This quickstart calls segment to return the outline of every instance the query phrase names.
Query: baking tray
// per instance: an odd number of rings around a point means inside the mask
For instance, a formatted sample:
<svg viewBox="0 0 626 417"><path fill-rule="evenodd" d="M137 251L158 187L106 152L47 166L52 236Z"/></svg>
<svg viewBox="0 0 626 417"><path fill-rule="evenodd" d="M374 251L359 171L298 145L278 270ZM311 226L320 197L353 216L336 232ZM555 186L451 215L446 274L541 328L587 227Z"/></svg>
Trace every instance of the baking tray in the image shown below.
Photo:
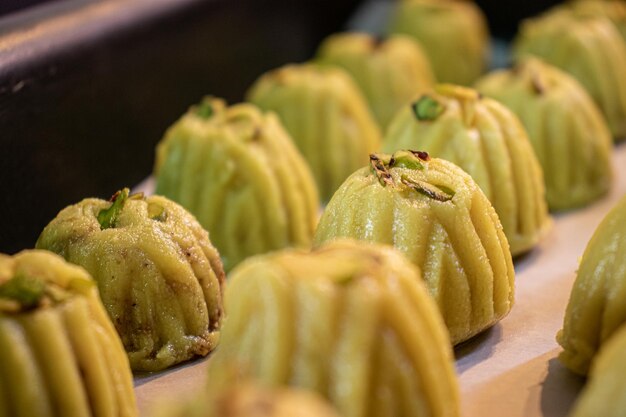
<svg viewBox="0 0 626 417"><path fill-rule="evenodd" d="M563 417L567 415L585 380L571 373L560 364L557 358L560 349L555 340L555 335L562 325L565 310L579 261L594 230L606 214L626 192L626 143L615 147L613 159L615 170L615 181L609 195L588 207L574 211L555 215L553 227L537 247L524 256L515 260L516 282L516 301L511 313L491 329L458 347L455 352L462 404L462 417ZM159 374L135 377L136 393L142 417L150 416L150 409L161 401L177 400L202 389L206 381L206 365L209 358L189 363ZM154 181L149 179L137 188L149 194L154 188Z"/></svg>

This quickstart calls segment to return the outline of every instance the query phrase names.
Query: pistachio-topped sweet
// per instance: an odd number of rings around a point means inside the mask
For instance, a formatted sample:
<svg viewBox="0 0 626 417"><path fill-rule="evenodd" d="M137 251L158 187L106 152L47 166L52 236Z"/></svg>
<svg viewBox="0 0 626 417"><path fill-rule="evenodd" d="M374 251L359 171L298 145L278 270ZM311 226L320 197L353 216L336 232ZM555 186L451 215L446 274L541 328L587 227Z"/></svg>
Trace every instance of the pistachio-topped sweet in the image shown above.
<svg viewBox="0 0 626 417"><path fill-rule="evenodd" d="M207 233L190 213L172 201L160 196L129 195L128 188L114 194L111 200L87 199L64 209L46 226L35 246L60 254L69 262L83 266L95 278L104 305L123 342L133 370L156 371L197 356L205 356L217 345L222 318L222 289L224 273L218 252L211 244Z"/></svg>
<svg viewBox="0 0 626 417"><path fill-rule="evenodd" d="M315 391L326 397L342 416L417 416L450 417L459 416L459 396L450 341L436 306L421 282L419 270L393 248L342 239L309 251L287 250L249 259L236 268L231 275L225 297L225 305L229 315L225 324L223 341L209 363L209 379L218 378L230 369L240 369L243 377L252 377L269 386L288 385Z"/></svg>
<svg viewBox="0 0 626 417"><path fill-rule="evenodd" d="M475 87L482 93L503 103L519 117L523 124L543 170L548 206L553 210L560 210L583 206L607 194L612 182L611 158L612 138L602 114L582 86L573 78L564 72L535 58L530 57L517 63L512 69L495 71L479 80Z"/></svg>
<svg viewBox="0 0 626 417"><path fill-rule="evenodd" d="M372 154L370 165L359 170L346 180L330 201L322 215L315 237L315 245L342 237L346 237L395 246L420 268L426 285L437 304L447 326L453 343L460 343L496 323L508 313L514 301L514 271L508 244L497 215L488 200L470 176L451 162L431 157L424 152L402 150L391 154Z"/></svg>
<svg viewBox="0 0 626 417"><path fill-rule="evenodd" d="M415 38L424 49L431 63L436 79L440 82L455 83L465 85L469 85L487 69L490 55L488 26L485 17L474 2L451 0L404 0L397 2L392 17L389 29L390 33L405 34Z"/></svg>
<svg viewBox="0 0 626 417"><path fill-rule="evenodd" d="M270 110L276 112L287 129L310 166L324 201L328 200L339 186L355 169L366 164L369 153L376 151L380 145L380 131L369 110L366 101L349 75L341 68L327 67L311 64L288 65L269 72L259 78L248 93L248 100L265 110Z"/></svg>
<svg viewBox="0 0 626 417"><path fill-rule="evenodd" d="M610 130L615 139L622 139L626 137L626 79L623 75L626 67L626 44L615 28L608 19L587 14L579 15L567 7L553 9L538 18L530 19L523 22L515 42L514 52L517 57L534 55L570 74L582 84L604 114Z"/></svg>
<svg viewBox="0 0 626 417"><path fill-rule="evenodd" d="M213 242L219 250L227 271L249 256L291 246L305 247L310 245L317 219L319 204L317 189L309 168L275 114L262 111L252 104L239 104L228 107L219 99L207 98L199 105L193 107L170 128L158 146L155 166L156 192L176 201L188 209L209 232Z"/></svg>
<svg viewBox="0 0 626 417"><path fill-rule="evenodd" d="M436 157L446 159L458 165L471 175L493 205L501 221L513 255L522 253L532 248L540 239L551 223L547 210L542 170L525 131L518 118L508 109L494 100L482 97L476 90L448 84L436 86L436 93L427 94L417 99L413 104L407 105L398 113L386 133L383 144L383 151L390 152L400 149L421 149Z"/></svg>
<svg viewBox="0 0 626 417"><path fill-rule="evenodd" d="M623 301L626 293L626 214L626 195L618 203L602 221L594 233L586 248L579 266L566 311L562 330L557 334L557 341L564 349L558 357L568 368L577 373L585 375L598 351L617 330L626 325L626 307Z"/></svg>
<svg viewBox="0 0 626 417"><path fill-rule="evenodd" d="M389 123L397 110L421 92L430 90L435 82L429 62L418 42L409 36L401 35L393 35L385 39L379 39L364 33L342 33L329 36L318 49L316 61L324 65L334 65L342 68L349 72L359 86L380 126L384 129Z"/></svg>
<svg viewBox="0 0 626 417"><path fill-rule="evenodd" d="M0 255L0 416L101 417L134 417L138 415L129 364L121 342L100 301L95 283L84 269L68 263L55 254L45 251L29 250L13 256Z"/></svg>

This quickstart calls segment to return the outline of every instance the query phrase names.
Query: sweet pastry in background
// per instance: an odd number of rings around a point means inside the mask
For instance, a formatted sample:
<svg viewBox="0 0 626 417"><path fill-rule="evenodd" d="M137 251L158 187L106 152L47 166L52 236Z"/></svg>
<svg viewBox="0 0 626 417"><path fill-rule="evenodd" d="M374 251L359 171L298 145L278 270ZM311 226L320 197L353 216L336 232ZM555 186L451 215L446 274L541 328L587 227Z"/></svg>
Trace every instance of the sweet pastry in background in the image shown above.
<svg viewBox="0 0 626 417"><path fill-rule="evenodd" d="M240 104L227 107L222 99L207 98L199 105L193 107L172 126L157 147L155 169L156 193L167 196L187 208L210 233L211 239L219 251L227 271L249 256L291 246L309 247L317 220L319 205L317 189L309 168L275 114L263 112L251 104Z"/></svg>
<svg viewBox="0 0 626 417"><path fill-rule="evenodd" d="M0 416L40 416L63 417L73 416L116 417L138 417L129 364L121 342L100 301L95 283L84 269L66 262L60 257L47 251L27 250L12 256L0 255Z"/></svg>
<svg viewBox="0 0 626 417"><path fill-rule="evenodd" d="M626 4L623 0L609 1L583 0L575 0L566 2L563 6L556 6L559 7L568 7L578 16L584 17L588 16L601 17L605 17L609 19L620 33L622 39L626 40Z"/></svg>
<svg viewBox="0 0 626 417"><path fill-rule="evenodd" d="M495 71L480 79L476 85L478 91L503 103L519 117L523 124L543 170L546 189L546 199L551 210L565 210L586 205L605 195L610 189L612 182L612 138L603 116L584 88L573 78L564 72L536 58L528 57L515 65L512 69Z"/></svg>
<svg viewBox="0 0 626 417"><path fill-rule="evenodd" d="M547 210L544 182L541 167L523 127L518 118L508 109L494 100L483 97L476 91L468 88L446 84L436 86L437 93L423 95L398 113L386 133L383 144L383 150L388 153L401 149L418 149L428 152L431 156L448 160L458 165L471 176L491 202L497 213L509 243L511 252L515 256L532 249L538 242L552 223Z"/></svg>
<svg viewBox="0 0 626 417"><path fill-rule="evenodd" d="M571 417L594 417L598 416L609 417L624 417L626 413L626 386L623 381L626 373L626 326L622 325L601 349L593 363L587 383L580 394L570 414Z"/></svg>
<svg viewBox="0 0 626 417"><path fill-rule="evenodd" d="M335 411L318 393L286 387L274 388L265 387L253 381L245 381L226 386L214 384L208 393L204 392L187 402L160 406L158 411L154 413L154 417L339 417Z"/></svg>
<svg viewBox="0 0 626 417"><path fill-rule="evenodd" d="M218 253L209 240L209 236L192 215L179 205L161 196L128 195L128 188L114 194L111 201L90 198L65 208L44 229L37 242L37 248L46 249L63 256L67 261L84 267L95 279L104 305L123 342L133 371L157 371L198 356L206 356L218 343L223 312L222 303L222 289L224 273Z"/></svg>
<svg viewBox="0 0 626 417"><path fill-rule="evenodd" d="M405 0L396 2L389 29L390 33L406 34L415 38L422 46L430 60L436 79L440 82L470 85L487 69L490 55L489 34L486 19L477 5L470 1L440 0Z"/></svg>
<svg viewBox="0 0 626 417"><path fill-rule="evenodd" d="M370 165L355 172L337 191L322 214L315 238L316 245L339 238L345 237L394 246L421 269L426 286L439 308L449 332L452 343L457 344L475 335L499 321L510 311L514 301L514 271L508 244L496 213L488 200L471 177L460 168L452 163L441 159L431 158L425 152L399 151L392 154L373 154Z"/></svg>
<svg viewBox="0 0 626 417"><path fill-rule="evenodd" d="M368 108L365 100L351 77L343 69L324 67L312 64L288 65L269 72L260 77L248 92L248 100L265 110L276 112L310 166L316 181L323 201L327 201L340 184L356 169L367 163L369 153L376 151L380 145L380 131Z"/></svg>
<svg viewBox="0 0 626 417"><path fill-rule="evenodd" d="M626 45L619 33L608 19L578 15L566 8L557 8L536 18L523 21L519 33L514 43L514 51L517 58L529 55L534 55L572 75L584 86L604 114L614 139L618 140L626 137L626 78L623 74L626 70Z"/></svg>
<svg viewBox="0 0 626 417"><path fill-rule="evenodd" d="M419 270L392 247L345 240L325 244L309 252L301 250L286 250L252 258L239 265L230 275L225 297L225 307L228 313L221 344L209 363L209 381L235 366L244 370L240 376L256 378L268 386L288 385L315 391L325 396L342 416L459 416L459 396L450 341L435 304L422 284Z"/></svg>
<svg viewBox="0 0 626 417"><path fill-rule="evenodd" d="M602 221L594 233L586 248L579 266L565 315L563 327L557 335L557 341L564 349L559 356L560 361L575 373L586 375L598 351L619 327L623 327L626 322L626 305L623 301L626 291L626 196L624 196Z"/></svg>
<svg viewBox="0 0 626 417"><path fill-rule="evenodd" d="M329 36L321 45L317 53L316 62L326 65L335 65L349 72L360 88L380 126L384 129L401 106L407 103L420 93L430 90L434 85L435 81L430 64L419 43L409 36L393 35L385 39L380 39L364 33L341 33Z"/></svg>

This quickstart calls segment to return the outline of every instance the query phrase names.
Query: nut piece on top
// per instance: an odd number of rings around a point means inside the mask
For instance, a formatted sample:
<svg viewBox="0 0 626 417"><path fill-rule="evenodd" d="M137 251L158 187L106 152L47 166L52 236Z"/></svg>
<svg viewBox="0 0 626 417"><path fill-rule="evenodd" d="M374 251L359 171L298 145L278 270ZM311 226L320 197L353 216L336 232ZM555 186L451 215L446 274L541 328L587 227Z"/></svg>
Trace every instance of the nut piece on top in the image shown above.
<svg viewBox="0 0 626 417"><path fill-rule="evenodd" d="M371 155L371 166L356 171L341 187L330 201L321 217L315 238L316 245L342 236L395 246L420 268L427 287L439 307L449 331L452 343L456 344L468 339L496 323L510 311L514 300L514 271L509 247L496 213L490 203L470 176L457 166L447 161L430 157L425 152L399 151L392 155L378 154Z"/></svg>
<svg viewBox="0 0 626 417"><path fill-rule="evenodd" d="M316 61L324 65L336 65L348 71L360 88L381 128L385 129L398 109L419 94L432 89L435 81L430 64L419 43L410 37L402 35L393 35L383 40L364 33L342 33L329 36L318 49Z"/></svg>
<svg viewBox="0 0 626 417"><path fill-rule="evenodd" d="M310 251L287 250L249 259L233 271L225 294L225 305L229 315L225 325L222 343L209 363L209 379L218 378L234 366L243 370L243 377L253 377L268 385L290 385L315 391L327 397L341 415L358 417L390 415L399 416L459 416L459 397L450 342L443 323L435 305L421 282L419 270L393 248L353 241L337 241Z"/></svg>
<svg viewBox="0 0 626 417"><path fill-rule="evenodd" d="M418 40L429 58L437 80L441 82L469 85L475 81L487 68L490 54L489 35L486 20L481 11L475 3L452 0L405 0L398 1L389 29L391 33L407 34Z"/></svg>
<svg viewBox="0 0 626 417"><path fill-rule="evenodd" d="M380 145L380 131L369 110L366 102L350 76L341 68L325 67L312 64L290 65L268 72L259 78L248 93L248 99L263 109L276 112L310 166L324 202L328 200L339 186L355 169L366 164L369 153L376 151Z"/></svg>
<svg viewBox="0 0 626 417"><path fill-rule="evenodd" d="M251 104L240 104L227 107L222 99L206 98L200 105L193 107L169 129L157 149L155 169L156 192L176 201L188 209L209 232L213 243L219 249L226 271L249 256L291 246L309 247L317 220L319 205L317 190L309 168L275 115L262 112Z"/></svg>
<svg viewBox="0 0 626 417"><path fill-rule="evenodd" d="M154 415L158 417L338 417L337 413L317 393L287 387L275 388L265 387L251 380L237 383L225 385L212 384L211 390L205 392L190 401L180 404L165 405Z"/></svg>
<svg viewBox="0 0 626 417"><path fill-rule="evenodd" d="M626 293L626 223L626 195L601 222L588 244L583 255L572 290L565 315L563 329L557 334L557 341L564 349L558 358L572 371L584 375L588 372L590 364L597 352L618 328L626 323L626 305L623 301Z"/></svg>
<svg viewBox="0 0 626 417"><path fill-rule="evenodd" d="M499 217L510 245L511 253L515 256L531 249L540 239L551 224L547 208L542 170L524 129L518 118L508 109L494 100L482 97L477 91L467 88L445 84L436 86L437 94L427 94L401 110L392 123L385 136L383 150L390 153L399 149L419 149L429 152L432 156L448 160L458 165L471 175L493 205Z"/></svg>
<svg viewBox="0 0 626 417"><path fill-rule="evenodd" d="M498 70L478 80L477 88L480 92L503 103L519 117L523 124L543 170L546 189L546 199L551 210L564 210L586 205L605 195L609 191L612 181L611 157L612 147L612 138L603 116L584 88L572 77L560 70L535 58L521 60L512 70Z"/></svg>
<svg viewBox="0 0 626 417"><path fill-rule="evenodd" d="M622 325L600 350L592 365L588 381L573 408L572 417L594 417L598 416L609 417L624 417L626 408L626 384L624 384L624 376L626 372L626 326Z"/></svg>
<svg viewBox="0 0 626 417"><path fill-rule="evenodd" d="M626 67L626 45L613 25L605 18L598 18L591 16L578 16L566 8L557 8L537 18L531 19L523 22L515 42L515 55L519 57L534 55L572 75L584 86L604 114L614 139L618 140L626 138L626 79L623 75Z"/></svg>
<svg viewBox="0 0 626 417"><path fill-rule="evenodd" d="M58 256L46 251L30 250L12 256L0 255L0 416L56 416L133 417L138 416L129 364L121 342L100 301L95 283L84 269L68 263Z"/></svg>
<svg viewBox="0 0 626 417"><path fill-rule="evenodd" d="M129 357L132 369L136 371L158 371L198 355L206 356L218 343L223 312L222 305L222 289L224 274L218 252L211 244L208 235L191 214L174 202L159 196L128 195L128 188L114 194L111 201L90 198L65 208L46 227L38 239L36 247L56 252L70 262L84 267L95 278L104 305L121 338Z"/></svg>

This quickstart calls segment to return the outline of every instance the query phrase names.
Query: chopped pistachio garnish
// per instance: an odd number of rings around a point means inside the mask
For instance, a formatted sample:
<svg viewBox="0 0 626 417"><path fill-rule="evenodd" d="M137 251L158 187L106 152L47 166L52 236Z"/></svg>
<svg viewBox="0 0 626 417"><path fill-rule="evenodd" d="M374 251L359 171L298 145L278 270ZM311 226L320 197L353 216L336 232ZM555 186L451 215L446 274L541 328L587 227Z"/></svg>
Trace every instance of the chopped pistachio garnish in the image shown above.
<svg viewBox="0 0 626 417"><path fill-rule="evenodd" d="M124 188L113 195L110 200L112 203L109 208L100 210L97 216L97 219L101 226L102 230L114 227L117 219L126 201L129 197L129 188Z"/></svg>
<svg viewBox="0 0 626 417"><path fill-rule="evenodd" d="M397 151L392 155L389 163L389 167L399 167L403 168L412 169L423 170L424 166L421 161L423 160L415 151L405 150Z"/></svg>
<svg viewBox="0 0 626 417"><path fill-rule="evenodd" d="M148 212L148 216L150 219L163 222L164 221L166 221L167 217L167 213L164 208L164 207L158 204L154 203L149 203L147 208Z"/></svg>
<svg viewBox="0 0 626 417"><path fill-rule="evenodd" d="M443 186L438 186L432 185L422 181L416 180L411 179L405 176L401 176L401 180L404 184L418 192L428 197L438 201L445 202L451 200L455 193L447 187Z"/></svg>
<svg viewBox="0 0 626 417"><path fill-rule="evenodd" d="M418 120L423 121L430 121L434 120L438 117L444 112L445 108L442 104L430 96L424 94L419 100L415 101L412 105L412 109L415 116Z"/></svg>
<svg viewBox="0 0 626 417"><path fill-rule="evenodd" d="M194 113L199 117L203 119L208 119L214 114L214 110L210 99L205 99L197 105L195 106Z"/></svg>
<svg viewBox="0 0 626 417"><path fill-rule="evenodd" d="M377 177L382 186L393 184L392 177L388 171L386 161L382 160L377 154L370 154L370 166L372 171Z"/></svg>
<svg viewBox="0 0 626 417"><path fill-rule="evenodd" d="M23 308L28 309L34 308L38 305L45 294L45 284L41 281L35 278L21 273L19 273L12 278L1 285L0 286L0 298L10 299L18 302Z"/></svg>

